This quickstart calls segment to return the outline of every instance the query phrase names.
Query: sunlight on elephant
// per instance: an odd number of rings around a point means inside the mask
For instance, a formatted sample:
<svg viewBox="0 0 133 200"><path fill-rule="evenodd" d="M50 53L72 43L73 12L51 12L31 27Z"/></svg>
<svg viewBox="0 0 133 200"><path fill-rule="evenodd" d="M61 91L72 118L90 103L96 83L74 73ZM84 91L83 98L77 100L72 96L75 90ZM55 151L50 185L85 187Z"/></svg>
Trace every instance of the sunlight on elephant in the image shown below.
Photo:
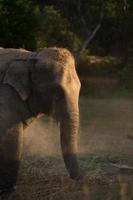
<svg viewBox="0 0 133 200"><path fill-rule="evenodd" d="M41 114L50 115L60 123L60 135L62 152L65 164L71 178L78 179L80 175L77 159L77 138L79 119L79 109L78 105L80 86L80 82L76 72L74 58L68 50L61 48L45 48L37 52L32 52L21 49L7 49L1 48L0 51L0 194L11 190L16 183L19 166L22 157L23 147L23 131L31 122L35 118Z"/></svg>

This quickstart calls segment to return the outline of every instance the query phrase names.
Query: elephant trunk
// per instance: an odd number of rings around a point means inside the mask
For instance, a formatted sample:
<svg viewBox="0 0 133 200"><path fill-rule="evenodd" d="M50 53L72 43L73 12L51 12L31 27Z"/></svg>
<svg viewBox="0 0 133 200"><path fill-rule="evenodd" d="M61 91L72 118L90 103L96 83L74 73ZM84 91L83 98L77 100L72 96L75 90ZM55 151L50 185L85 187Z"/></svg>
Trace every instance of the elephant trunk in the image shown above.
<svg viewBox="0 0 133 200"><path fill-rule="evenodd" d="M77 158L77 147L78 133L79 119L79 115L78 111L74 112L71 111L71 112L64 113L62 119L60 119L60 126L61 140L61 144L62 152L65 164L67 169L69 173L71 178L76 179L80 178L79 177L79 170Z"/></svg>

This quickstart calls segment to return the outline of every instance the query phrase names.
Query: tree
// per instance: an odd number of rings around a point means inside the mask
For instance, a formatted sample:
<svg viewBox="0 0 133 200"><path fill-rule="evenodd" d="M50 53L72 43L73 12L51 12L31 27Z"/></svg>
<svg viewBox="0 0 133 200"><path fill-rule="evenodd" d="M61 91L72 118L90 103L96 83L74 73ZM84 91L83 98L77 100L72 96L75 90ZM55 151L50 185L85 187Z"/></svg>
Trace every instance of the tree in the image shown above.
<svg viewBox="0 0 133 200"><path fill-rule="evenodd" d="M45 6L43 15L41 19L41 25L40 23L39 33L37 38L38 44L36 45L40 48L41 47L48 46L46 47L53 46L62 47L66 47L69 49L78 48L79 42L78 38L77 38L71 30L69 21L64 17L61 15L60 11L56 9L52 6ZM76 37L76 44L75 42L72 38Z"/></svg>
<svg viewBox="0 0 133 200"><path fill-rule="evenodd" d="M96 0L95 2L91 0L92 1L78 0L66 0L68 1L62 0L58 0L58 2L55 0L54 3L55 8L60 10L61 15L68 19L69 23L70 23L70 27L72 31L73 32L80 38L81 44L80 50L82 51L87 48L89 44L96 34L99 29L100 28L103 17L103 1L101 0ZM95 13L95 16L92 17L93 13Z"/></svg>
<svg viewBox="0 0 133 200"><path fill-rule="evenodd" d="M36 46L36 35L38 24L38 12L37 8L33 3L31 0L1 0L0 3L0 45L4 47L13 47L18 48L20 47L30 49L34 49Z"/></svg>

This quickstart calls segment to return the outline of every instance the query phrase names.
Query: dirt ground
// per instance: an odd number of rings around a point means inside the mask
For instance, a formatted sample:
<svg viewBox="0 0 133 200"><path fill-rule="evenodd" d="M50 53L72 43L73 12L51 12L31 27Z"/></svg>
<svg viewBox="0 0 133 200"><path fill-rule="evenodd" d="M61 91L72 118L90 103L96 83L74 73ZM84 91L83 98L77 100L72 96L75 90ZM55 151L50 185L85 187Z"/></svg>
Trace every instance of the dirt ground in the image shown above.
<svg viewBox="0 0 133 200"><path fill-rule="evenodd" d="M129 98L98 98L82 97L80 101L80 123L79 146L79 162L82 169L86 174L85 178L81 181L74 181L69 178L64 165L61 155L59 136L59 127L52 121L47 118L36 121L27 129L25 136L25 147L24 156L19 174L17 189L9 198L9 200L54 200L62 199L67 200L133 200L133 169L129 168L133 166L133 161L132 157L133 151L133 100ZM111 164L117 164L115 166Z"/></svg>
<svg viewBox="0 0 133 200"><path fill-rule="evenodd" d="M82 98L81 101L81 114L80 135L81 147L80 151L85 153L94 154L94 153L99 154L107 154L115 156L115 155L122 156L126 155L129 156L133 154L133 99L123 98L107 98L103 99L99 98Z"/></svg>

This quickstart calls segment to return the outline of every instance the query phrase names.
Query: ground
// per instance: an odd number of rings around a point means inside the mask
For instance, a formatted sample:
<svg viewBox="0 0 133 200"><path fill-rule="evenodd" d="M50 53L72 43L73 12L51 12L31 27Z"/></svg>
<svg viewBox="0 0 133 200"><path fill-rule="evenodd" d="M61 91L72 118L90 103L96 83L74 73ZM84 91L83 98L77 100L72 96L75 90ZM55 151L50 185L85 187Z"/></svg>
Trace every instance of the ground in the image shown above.
<svg viewBox="0 0 133 200"><path fill-rule="evenodd" d="M80 101L80 124L79 147L79 162L82 169L86 174L85 178L81 181L76 182L70 179L67 173L61 156L58 126L51 120L47 118L36 121L27 129L25 136L25 147L24 156L19 173L19 176L16 190L9 199L12 200L45 200L58 200L62 199L67 200L103 200L133 200L133 169L129 167L133 167L133 161L132 157L133 151L133 122L132 124L133 116L133 99L128 96L109 96L99 97L81 96Z"/></svg>

